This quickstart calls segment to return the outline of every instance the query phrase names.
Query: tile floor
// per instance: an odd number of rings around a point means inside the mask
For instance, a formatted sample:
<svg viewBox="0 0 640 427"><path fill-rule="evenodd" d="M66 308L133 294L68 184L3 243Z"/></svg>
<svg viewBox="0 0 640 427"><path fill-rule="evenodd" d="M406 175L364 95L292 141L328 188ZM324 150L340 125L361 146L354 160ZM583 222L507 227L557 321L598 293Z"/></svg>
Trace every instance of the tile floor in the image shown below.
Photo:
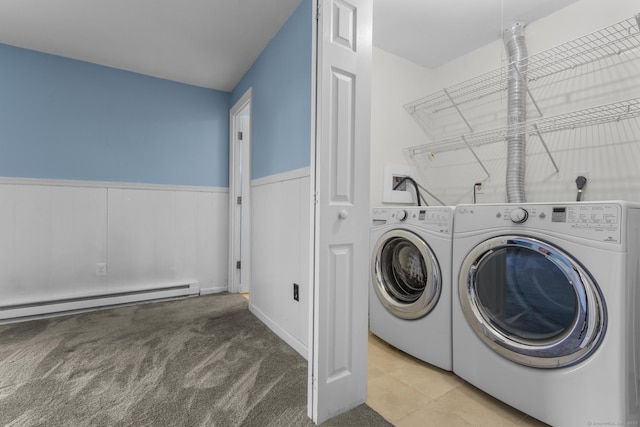
<svg viewBox="0 0 640 427"><path fill-rule="evenodd" d="M367 404L386 419L397 427L458 426L545 426L547 425L497 400L464 381L451 373L429 365L402 352L369 333L368 399Z"/></svg>
<svg viewBox="0 0 640 427"><path fill-rule="evenodd" d="M421 427L438 426L457 427L480 426L545 426L547 425L495 399L451 373L432 366L402 352L369 332L368 400L367 404L386 419L397 427ZM248 293L242 293L245 298L249 298Z"/></svg>

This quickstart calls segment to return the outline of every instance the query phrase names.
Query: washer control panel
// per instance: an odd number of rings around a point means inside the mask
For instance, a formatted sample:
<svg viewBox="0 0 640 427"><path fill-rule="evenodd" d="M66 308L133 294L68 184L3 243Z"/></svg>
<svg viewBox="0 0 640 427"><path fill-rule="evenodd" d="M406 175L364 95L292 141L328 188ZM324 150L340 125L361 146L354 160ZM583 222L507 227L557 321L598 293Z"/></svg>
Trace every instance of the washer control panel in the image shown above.
<svg viewBox="0 0 640 427"><path fill-rule="evenodd" d="M419 226L419 227L445 234L452 234L453 208L447 207L407 207L405 208L377 208L372 210L372 226L377 226L395 224L402 224Z"/></svg>

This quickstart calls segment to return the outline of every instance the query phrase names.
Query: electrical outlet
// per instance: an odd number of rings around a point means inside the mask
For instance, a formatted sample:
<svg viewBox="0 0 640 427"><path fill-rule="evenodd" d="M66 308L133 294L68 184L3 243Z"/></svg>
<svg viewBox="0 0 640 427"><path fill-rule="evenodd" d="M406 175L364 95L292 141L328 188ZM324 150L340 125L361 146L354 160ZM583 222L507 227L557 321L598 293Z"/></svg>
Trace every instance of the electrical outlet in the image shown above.
<svg viewBox="0 0 640 427"><path fill-rule="evenodd" d="M293 285L293 298L295 301L299 301L299 285L295 283Z"/></svg>
<svg viewBox="0 0 640 427"><path fill-rule="evenodd" d="M96 276L106 276L106 270L107 266L106 263L96 263Z"/></svg>
<svg viewBox="0 0 640 427"><path fill-rule="evenodd" d="M402 182L402 181L406 176L393 175L392 178L393 182L392 183L392 187L393 191L407 191L407 183L406 181Z"/></svg>

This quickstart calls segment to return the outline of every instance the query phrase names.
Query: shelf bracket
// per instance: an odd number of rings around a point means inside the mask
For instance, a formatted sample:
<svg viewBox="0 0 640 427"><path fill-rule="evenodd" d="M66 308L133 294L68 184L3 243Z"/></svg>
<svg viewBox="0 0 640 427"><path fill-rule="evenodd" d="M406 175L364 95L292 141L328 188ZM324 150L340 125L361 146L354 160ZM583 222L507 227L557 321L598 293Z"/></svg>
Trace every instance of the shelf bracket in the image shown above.
<svg viewBox="0 0 640 427"><path fill-rule="evenodd" d="M516 72L517 73L520 80L523 81L527 82L526 86L526 91L529 96L529 97L536 109L540 117L543 117L543 114L529 88L528 81L524 79L518 68L515 64L513 64L513 68Z"/></svg>
<svg viewBox="0 0 640 427"><path fill-rule="evenodd" d="M490 178L490 174L486 168L473 149L464 136L465 135L461 135L462 140L475 158L486 174L487 175L486 179Z"/></svg>
<svg viewBox="0 0 640 427"><path fill-rule="evenodd" d="M446 88L443 89L443 90L445 94L448 98L453 106L461 117L462 119L469 129L471 133L473 133L473 129L472 128L466 119L456 103L450 95Z"/></svg>
<svg viewBox="0 0 640 427"><path fill-rule="evenodd" d="M559 173L559 169L551 153L538 128L536 124L534 124L533 127L537 136L540 140L546 152L556 171L556 173Z"/></svg>

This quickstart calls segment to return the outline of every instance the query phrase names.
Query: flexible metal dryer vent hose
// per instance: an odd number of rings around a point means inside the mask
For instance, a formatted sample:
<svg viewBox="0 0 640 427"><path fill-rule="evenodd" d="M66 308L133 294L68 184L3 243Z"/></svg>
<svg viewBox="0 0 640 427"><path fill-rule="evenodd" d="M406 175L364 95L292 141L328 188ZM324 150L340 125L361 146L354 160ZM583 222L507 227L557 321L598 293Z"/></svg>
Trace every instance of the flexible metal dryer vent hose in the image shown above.
<svg viewBox="0 0 640 427"><path fill-rule="evenodd" d="M525 124L526 120L527 70L528 63L527 58L528 54L525 42L524 32L525 24L517 22L504 31L503 38L508 56L509 69L508 73L507 152L506 188L508 203L526 203L525 190L526 144Z"/></svg>

